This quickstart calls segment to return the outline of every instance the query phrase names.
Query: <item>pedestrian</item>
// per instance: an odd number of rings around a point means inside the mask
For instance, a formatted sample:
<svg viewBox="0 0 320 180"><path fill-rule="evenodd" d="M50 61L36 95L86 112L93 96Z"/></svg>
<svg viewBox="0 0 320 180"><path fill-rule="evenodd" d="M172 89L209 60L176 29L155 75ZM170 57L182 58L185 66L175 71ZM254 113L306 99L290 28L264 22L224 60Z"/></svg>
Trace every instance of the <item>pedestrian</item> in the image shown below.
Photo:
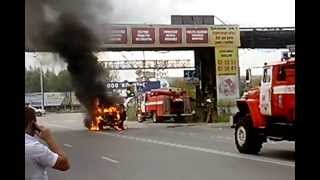
<svg viewBox="0 0 320 180"><path fill-rule="evenodd" d="M35 112L31 107L25 107L25 180L48 180L48 177L46 169L49 168L58 169L56 170L65 171L70 168L70 164L65 152L62 149L56 142L54 138L49 129L39 125L37 123ZM45 145L40 142L41 138L48 146Z"/></svg>

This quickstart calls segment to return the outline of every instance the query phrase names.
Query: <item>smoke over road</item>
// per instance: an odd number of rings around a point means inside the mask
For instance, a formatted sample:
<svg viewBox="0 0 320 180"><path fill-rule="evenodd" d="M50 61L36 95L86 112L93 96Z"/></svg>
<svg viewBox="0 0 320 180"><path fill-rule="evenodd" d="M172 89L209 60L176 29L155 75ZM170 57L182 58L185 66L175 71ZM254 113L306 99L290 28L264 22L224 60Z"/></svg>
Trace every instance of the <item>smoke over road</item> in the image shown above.
<svg viewBox="0 0 320 180"><path fill-rule="evenodd" d="M50 0L45 1L34 0L30 1L26 1L26 36L28 43L39 44L43 47L48 47L59 54L67 64L67 68L70 73L72 80L72 84L75 90L76 95L80 102L91 112L92 104L97 97L106 104L110 104L114 103L115 99L106 96L107 91L105 86L104 77L105 73L103 67L98 63L97 58L94 53L98 46L100 41L93 29L97 29L97 25L103 21L104 25L107 22L109 13L112 9L108 1L90 0Z"/></svg>

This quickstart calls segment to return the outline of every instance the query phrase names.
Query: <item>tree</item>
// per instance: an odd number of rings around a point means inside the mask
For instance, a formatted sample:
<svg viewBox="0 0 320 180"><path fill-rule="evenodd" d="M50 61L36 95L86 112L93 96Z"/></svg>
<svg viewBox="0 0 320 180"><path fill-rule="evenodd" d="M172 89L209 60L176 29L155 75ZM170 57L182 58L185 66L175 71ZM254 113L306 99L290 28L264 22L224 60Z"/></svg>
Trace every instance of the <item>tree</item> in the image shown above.
<svg viewBox="0 0 320 180"><path fill-rule="evenodd" d="M39 92L41 91L40 82L40 69L38 68L29 67L29 71L26 67L25 70L25 92L28 93L35 92Z"/></svg>
<svg viewBox="0 0 320 180"><path fill-rule="evenodd" d="M57 87L57 91L61 91L63 92L68 91L72 91L71 79L70 74L67 70L62 70L64 71L60 71L57 77L58 77L59 81L58 79Z"/></svg>
<svg viewBox="0 0 320 180"><path fill-rule="evenodd" d="M174 79L171 83L170 81L170 86L172 87L181 88L186 91L189 96L195 99L196 97L196 90L195 85L188 83L182 78L178 78Z"/></svg>
<svg viewBox="0 0 320 180"><path fill-rule="evenodd" d="M44 90L46 92L68 92L73 90L72 86L70 73L66 70L62 70L57 74L52 70L46 70L48 71L44 72L43 78ZM27 68L25 68L25 92L28 93L35 92L39 92L41 91L40 82L40 68L36 68L31 67ZM118 74L107 69L105 69L104 73L105 73L103 78L107 81L111 81L118 78Z"/></svg>

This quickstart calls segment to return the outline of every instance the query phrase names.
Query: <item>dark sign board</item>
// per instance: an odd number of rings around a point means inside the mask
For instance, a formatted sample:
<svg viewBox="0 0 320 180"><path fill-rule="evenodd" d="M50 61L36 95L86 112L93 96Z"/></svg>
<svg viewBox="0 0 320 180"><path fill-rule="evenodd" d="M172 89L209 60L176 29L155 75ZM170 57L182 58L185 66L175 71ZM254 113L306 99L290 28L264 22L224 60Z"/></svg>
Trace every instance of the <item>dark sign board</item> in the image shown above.
<svg viewBox="0 0 320 180"><path fill-rule="evenodd" d="M110 31L107 36L107 39L105 43L108 44L126 44L127 42L127 28L119 28L113 27Z"/></svg>
<svg viewBox="0 0 320 180"><path fill-rule="evenodd" d="M149 91L153 89L159 89L161 86L160 81L148 81L150 82L146 82L144 85L143 92Z"/></svg>
<svg viewBox="0 0 320 180"><path fill-rule="evenodd" d="M160 43L163 44L174 44L181 43L182 41L182 29L180 28L159 28L160 39Z"/></svg>
<svg viewBox="0 0 320 180"><path fill-rule="evenodd" d="M208 43L208 28L186 28L186 37L187 43Z"/></svg>
<svg viewBox="0 0 320 180"><path fill-rule="evenodd" d="M160 88L160 81L148 81L144 82L107 82L106 86L108 90L109 89L126 89L131 85L136 86L138 91L138 92L142 92L149 91L152 89L156 89ZM140 89L142 90L139 90Z"/></svg>
<svg viewBox="0 0 320 180"><path fill-rule="evenodd" d="M194 78L198 77L196 70L184 70L184 78Z"/></svg>
<svg viewBox="0 0 320 180"><path fill-rule="evenodd" d="M211 15L199 15L195 16L189 15L172 15L171 18L171 24L174 25L214 25L214 19L215 17Z"/></svg>
<svg viewBox="0 0 320 180"><path fill-rule="evenodd" d="M106 86L108 90L109 89L126 89L129 85L129 83L127 82L107 82Z"/></svg>
<svg viewBox="0 0 320 180"><path fill-rule="evenodd" d="M132 43L135 44L154 44L155 42L155 28L132 28Z"/></svg>

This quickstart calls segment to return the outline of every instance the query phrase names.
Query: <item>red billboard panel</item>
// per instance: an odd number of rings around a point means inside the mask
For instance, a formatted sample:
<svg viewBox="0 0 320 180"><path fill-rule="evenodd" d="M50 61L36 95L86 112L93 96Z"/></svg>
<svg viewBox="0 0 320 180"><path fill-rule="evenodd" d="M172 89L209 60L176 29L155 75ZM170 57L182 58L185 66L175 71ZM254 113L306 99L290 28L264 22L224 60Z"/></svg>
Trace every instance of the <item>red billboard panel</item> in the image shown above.
<svg viewBox="0 0 320 180"><path fill-rule="evenodd" d="M153 28L132 28L132 43L135 44L154 44L155 42L155 29Z"/></svg>
<svg viewBox="0 0 320 180"><path fill-rule="evenodd" d="M159 32L160 42L162 44L177 44L182 42L182 29L180 28L159 28Z"/></svg>
<svg viewBox="0 0 320 180"><path fill-rule="evenodd" d="M111 28L111 29L108 34L107 37L108 35L107 41L104 43L109 44L126 44L127 42L127 28Z"/></svg>
<svg viewBox="0 0 320 180"><path fill-rule="evenodd" d="M186 37L187 43L208 43L208 28L186 28Z"/></svg>

